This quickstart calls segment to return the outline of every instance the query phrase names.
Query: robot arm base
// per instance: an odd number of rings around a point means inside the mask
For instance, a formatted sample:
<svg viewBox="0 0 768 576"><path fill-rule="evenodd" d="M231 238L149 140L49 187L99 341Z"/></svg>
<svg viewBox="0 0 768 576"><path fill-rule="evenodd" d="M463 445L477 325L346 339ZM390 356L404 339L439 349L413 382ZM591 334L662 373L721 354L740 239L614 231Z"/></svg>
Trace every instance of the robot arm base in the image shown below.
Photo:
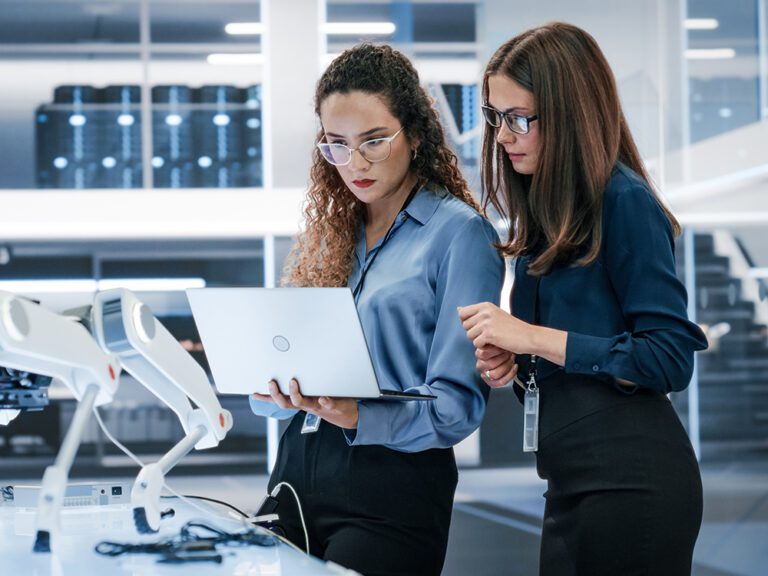
<svg viewBox="0 0 768 576"><path fill-rule="evenodd" d="M162 515L159 507L161 490L164 484L164 474L160 466L155 462L144 467L139 474L134 484L131 495L131 501L135 525L138 532L143 533L156 533L159 529Z"/></svg>
<svg viewBox="0 0 768 576"><path fill-rule="evenodd" d="M50 532L43 530L39 530L36 534L33 550L36 553L51 553L51 537Z"/></svg>
<svg viewBox="0 0 768 576"><path fill-rule="evenodd" d="M147 513L145 508L141 507L139 508L133 508L133 514L134 524L138 532L142 534L151 534L156 533L160 530L152 528L147 518ZM160 520L168 517L172 517L175 515L175 511L171 508L167 509L167 510L160 512Z"/></svg>
<svg viewBox="0 0 768 576"><path fill-rule="evenodd" d="M133 518L135 527L137 531L141 534L147 534L156 533L159 529L153 529L148 522L145 508L142 507L138 508L133 508Z"/></svg>

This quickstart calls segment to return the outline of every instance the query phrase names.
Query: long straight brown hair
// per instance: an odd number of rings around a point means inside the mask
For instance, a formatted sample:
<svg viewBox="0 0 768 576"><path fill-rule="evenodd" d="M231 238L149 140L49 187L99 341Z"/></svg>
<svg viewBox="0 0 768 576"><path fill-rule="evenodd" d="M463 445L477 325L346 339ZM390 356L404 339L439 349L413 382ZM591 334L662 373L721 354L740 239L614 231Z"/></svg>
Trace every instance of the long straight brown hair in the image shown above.
<svg viewBox="0 0 768 576"><path fill-rule="evenodd" d="M508 241L499 246L507 257L536 253L528 269L534 275L547 274L555 264L572 263L583 266L593 263L599 254L602 235L602 210L604 189L617 162L622 162L638 174L648 185L669 220L675 235L680 233L680 225L658 196L644 167L622 111L614 77L605 57L593 37L577 26L555 22L526 31L503 44L488 62L483 78L483 98L487 103L489 94L488 77L499 74L508 77L533 94L540 134L538 165L533 175L528 176L517 173L500 145L496 143L497 129L486 126L483 142L482 175L486 209L489 203L510 222Z"/></svg>

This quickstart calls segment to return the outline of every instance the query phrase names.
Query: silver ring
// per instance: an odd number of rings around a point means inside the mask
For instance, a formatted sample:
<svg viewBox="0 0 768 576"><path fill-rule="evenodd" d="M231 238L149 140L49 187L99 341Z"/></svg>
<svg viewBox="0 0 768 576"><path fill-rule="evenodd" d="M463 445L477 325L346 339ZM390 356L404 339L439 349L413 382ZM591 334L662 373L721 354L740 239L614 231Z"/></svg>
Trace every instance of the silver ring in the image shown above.
<svg viewBox="0 0 768 576"><path fill-rule="evenodd" d="M486 370L485 373L486 379L490 380L491 378L491 372L490 370Z"/></svg>

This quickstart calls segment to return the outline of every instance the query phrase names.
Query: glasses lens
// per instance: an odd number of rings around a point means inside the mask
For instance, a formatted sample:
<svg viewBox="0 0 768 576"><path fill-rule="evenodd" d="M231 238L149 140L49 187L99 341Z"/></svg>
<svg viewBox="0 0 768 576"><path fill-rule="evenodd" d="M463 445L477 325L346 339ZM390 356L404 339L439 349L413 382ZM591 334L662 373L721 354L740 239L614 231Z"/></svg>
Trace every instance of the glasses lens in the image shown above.
<svg viewBox="0 0 768 576"><path fill-rule="evenodd" d="M361 143L359 150L363 157L370 162L379 162L385 160L390 156L391 150L391 142L389 138L384 138L380 139L375 139Z"/></svg>
<svg viewBox="0 0 768 576"><path fill-rule="evenodd" d="M492 108L483 106L482 110L485 120L490 126L495 127L499 127L500 125L499 112Z"/></svg>
<svg viewBox="0 0 768 576"><path fill-rule="evenodd" d="M507 116L508 124L509 128L514 132L522 134L527 134L529 129L528 124L528 120L526 117L516 116Z"/></svg>
<svg viewBox="0 0 768 576"><path fill-rule="evenodd" d="M334 165L345 165L350 162L351 154L349 148L341 144L337 144L319 143L318 146L325 160Z"/></svg>

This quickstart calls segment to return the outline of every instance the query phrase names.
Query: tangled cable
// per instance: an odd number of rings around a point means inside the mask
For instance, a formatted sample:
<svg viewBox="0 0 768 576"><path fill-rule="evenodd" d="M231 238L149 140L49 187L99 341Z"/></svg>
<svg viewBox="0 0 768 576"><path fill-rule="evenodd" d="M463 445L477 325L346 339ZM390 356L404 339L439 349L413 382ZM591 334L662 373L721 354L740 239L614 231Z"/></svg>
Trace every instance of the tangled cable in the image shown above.
<svg viewBox="0 0 768 576"><path fill-rule="evenodd" d="M276 538L272 535L250 530L242 532L231 533L199 521L190 521L182 526L179 535L158 542L134 544L103 541L95 545L95 551L99 554L112 557L128 554L158 554L162 556L157 562L168 563L201 562L207 561L221 563L224 557L217 552L217 545L230 546L275 546Z"/></svg>

